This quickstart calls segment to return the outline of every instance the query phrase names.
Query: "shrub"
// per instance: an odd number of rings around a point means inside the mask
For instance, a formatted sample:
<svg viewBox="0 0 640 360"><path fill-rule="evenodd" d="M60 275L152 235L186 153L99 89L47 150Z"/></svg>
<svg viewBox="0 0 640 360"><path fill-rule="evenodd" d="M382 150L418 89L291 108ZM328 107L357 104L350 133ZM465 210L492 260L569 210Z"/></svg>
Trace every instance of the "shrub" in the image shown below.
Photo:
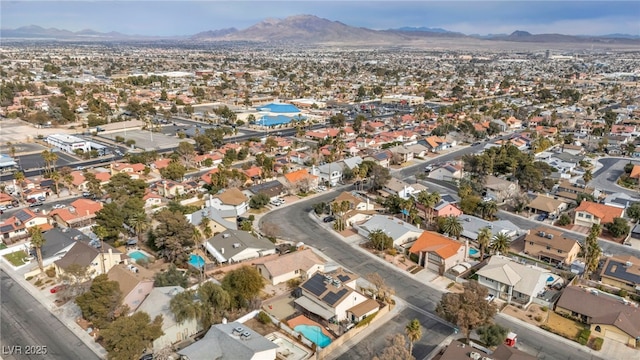
<svg viewBox="0 0 640 360"><path fill-rule="evenodd" d="M55 277L56 273L55 269L54 267L50 267L45 270L46 275L50 278L51 278Z"/></svg>
<svg viewBox="0 0 640 360"><path fill-rule="evenodd" d="M591 331L588 329L583 329L578 335L577 340L581 345L585 345L588 343Z"/></svg>
<svg viewBox="0 0 640 360"><path fill-rule="evenodd" d="M618 296L623 297L627 297L628 293L625 289L620 289L618 292Z"/></svg>
<svg viewBox="0 0 640 360"><path fill-rule="evenodd" d="M43 280L39 279L34 283L35 286L39 286L42 285L42 281Z"/></svg>
<svg viewBox="0 0 640 360"><path fill-rule="evenodd" d="M545 306L540 309L544 312L547 312L548 311L548 307Z"/></svg>
<svg viewBox="0 0 640 360"><path fill-rule="evenodd" d="M451 282L447 285L447 289L448 289L454 286L455 284L455 282Z"/></svg>
<svg viewBox="0 0 640 360"><path fill-rule="evenodd" d="M394 248L392 248L387 250L387 254L393 256L397 255L397 250Z"/></svg>
<svg viewBox="0 0 640 360"><path fill-rule="evenodd" d="M264 311L260 311L257 316L257 320L261 323L264 324L268 324L272 323L272 320L270 316L266 313Z"/></svg>
<svg viewBox="0 0 640 360"><path fill-rule="evenodd" d="M591 347L592 349L597 351L601 350L603 343L604 339L599 337L596 338L592 340Z"/></svg>
<svg viewBox="0 0 640 360"><path fill-rule="evenodd" d="M556 223L559 226L565 226L571 224L571 218L566 214L562 214Z"/></svg>
<svg viewBox="0 0 640 360"><path fill-rule="evenodd" d="M542 320L542 316L538 315L534 317L535 321L540 322Z"/></svg>
<svg viewBox="0 0 640 360"><path fill-rule="evenodd" d="M29 281L33 279L33 276L28 276L30 277L26 277L26 281Z"/></svg>
<svg viewBox="0 0 640 360"><path fill-rule="evenodd" d="M375 313L367 317L361 321L355 326L357 327L362 327L366 326L375 318L378 313L378 312Z"/></svg>

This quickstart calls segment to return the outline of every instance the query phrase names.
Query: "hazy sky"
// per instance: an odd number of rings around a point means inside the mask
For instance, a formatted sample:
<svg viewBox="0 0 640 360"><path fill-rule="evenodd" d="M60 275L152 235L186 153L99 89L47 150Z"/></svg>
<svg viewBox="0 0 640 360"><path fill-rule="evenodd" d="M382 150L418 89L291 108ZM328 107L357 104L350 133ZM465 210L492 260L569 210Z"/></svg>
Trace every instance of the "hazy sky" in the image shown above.
<svg viewBox="0 0 640 360"><path fill-rule="evenodd" d="M438 27L467 34L510 33L516 30L524 30L533 33L553 33L599 35L614 33L640 34L640 1L470 1L339 1L335 0L255 1L226 0L222 1L164 1L160 0L116 1L59 1L1 0L0 5L1 28L14 28L30 25L53 27L75 31L89 29L103 32L114 31L131 34L166 36L173 35L191 35L202 31L233 27L244 29L266 18L284 18L291 15L310 14L351 25L377 29L386 29L407 26Z"/></svg>

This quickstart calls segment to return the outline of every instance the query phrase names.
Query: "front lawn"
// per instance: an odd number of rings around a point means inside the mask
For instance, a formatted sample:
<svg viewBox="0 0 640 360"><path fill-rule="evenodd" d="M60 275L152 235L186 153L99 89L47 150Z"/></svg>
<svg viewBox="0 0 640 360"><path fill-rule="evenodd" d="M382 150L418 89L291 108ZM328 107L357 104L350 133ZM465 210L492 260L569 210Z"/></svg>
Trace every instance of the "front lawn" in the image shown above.
<svg viewBox="0 0 640 360"><path fill-rule="evenodd" d="M21 250L15 252L4 255L4 256L12 265L17 267L18 266L24 265L25 263L23 260L28 257L28 256L25 251Z"/></svg>
<svg viewBox="0 0 640 360"><path fill-rule="evenodd" d="M562 336L569 339L576 341L579 334L585 327L584 325L578 322L564 317L550 310L547 322L545 328L552 332Z"/></svg>

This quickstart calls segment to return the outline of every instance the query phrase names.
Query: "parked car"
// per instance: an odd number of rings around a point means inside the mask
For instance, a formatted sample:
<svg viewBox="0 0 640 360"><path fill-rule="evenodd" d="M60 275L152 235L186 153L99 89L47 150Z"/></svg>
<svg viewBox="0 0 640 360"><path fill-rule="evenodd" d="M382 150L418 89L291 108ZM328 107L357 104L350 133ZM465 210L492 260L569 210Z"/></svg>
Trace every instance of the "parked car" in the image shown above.
<svg viewBox="0 0 640 360"><path fill-rule="evenodd" d="M282 203L276 200L272 200L271 202L270 200L270 204L277 207L278 206L282 205Z"/></svg>
<svg viewBox="0 0 640 360"><path fill-rule="evenodd" d="M431 172L433 169L433 165L428 165L426 166L424 171L427 172Z"/></svg>
<svg viewBox="0 0 640 360"><path fill-rule="evenodd" d="M336 219L335 218L334 216L328 216L323 219L323 222L327 223L332 222Z"/></svg>
<svg viewBox="0 0 640 360"><path fill-rule="evenodd" d="M42 206L44 204L41 202L34 202L36 203L31 203L29 206L33 208L34 207Z"/></svg>
<svg viewBox="0 0 640 360"><path fill-rule="evenodd" d="M490 302L491 302L495 299L495 295L491 294L489 294L486 298L485 296L485 301Z"/></svg>
<svg viewBox="0 0 640 360"><path fill-rule="evenodd" d="M540 214L537 218L538 221L543 221L547 219L548 215L546 214Z"/></svg>
<svg viewBox="0 0 640 360"><path fill-rule="evenodd" d="M3 205L0 205L0 211L8 210L7 209L7 207Z"/></svg>
<svg viewBox="0 0 640 360"><path fill-rule="evenodd" d="M82 195L83 197L87 198L92 196L90 192L83 192Z"/></svg>
<svg viewBox="0 0 640 360"><path fill-rule="evenodd" d="M36 199L42 202L43 202L47 199L45 197L41 196L40 196Z"/></svg>

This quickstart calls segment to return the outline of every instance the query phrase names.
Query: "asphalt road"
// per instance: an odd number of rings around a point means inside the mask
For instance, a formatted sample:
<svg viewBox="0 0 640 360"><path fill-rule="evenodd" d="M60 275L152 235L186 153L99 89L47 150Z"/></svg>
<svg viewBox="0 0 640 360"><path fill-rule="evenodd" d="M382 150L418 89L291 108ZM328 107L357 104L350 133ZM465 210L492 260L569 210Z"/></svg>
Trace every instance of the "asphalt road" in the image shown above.
<svg viewBox="0 0 640 360"><path fill-rule="evenodd" d="M4 360L47 359L59 359L64 360L79 359L86 360L99 359L86 345L32 296L5 273L4 270L0 270L0 299L1 303L0 310L0 333L1 355ZM34 355L26 354L29 350L41 350L44 355Z"/></svg>
<svg viewBox="0 0 640 360"><path fill-rule="evenodd" d="M419 360L427 356L437 345L453 332L453 328L440 320L432 313L441 297L441 293L425 286L418 281L394 271L390 271L377 261L355 250L349 245L337 239L326 231L321 225L309 217L309 212L313 203L330 200L337 195L333 191L309 201L291 205L279 210L271 211L261 219L261 223L274 223L279 225L284 238L304 242L320 249L328 256L341 265L363 277L370 273L377 272L384 275L387 284L392 285L396 291L396 295L404 299L411 307L404 309L396 319L368 337L360 344L352 348L339 358L344 359L370 358L368 352L378 353L387 345L385 336L404 332L404 328L410 320L417 318L423 326L423 337L416 345L414 354Z"/></svg>
<svg viewBox="0 0 640 360"><path fill-rule="evenodd" d="M632 159L612 158L604 158L597 160L604 166L595 172L592 180L588 185L595 188L595 189L609 193L616 192L621 192L637 198L640 194L636 191L625 188L617 185L616 182L620 176L624 171L624 166L630 162L636 164L640 164L640 161Z"/></svg>
<svg viewBox="0 0 640 360"><path fill-rule="evenodd" d="M280 237L294 241L300 241L318 248L339 264L362 276L375 272L384 275L386 283L394 287L397 296L405 300L409 306L396 319L372 334L339 358L344 359L358 359L371 358L370 353L377 353L386 346L386 334L404 333L407 321L417 317L424 326L423 337L416 345L416 359L422 359L450 334L452 328L434 319L433 311L441 297L442 293L417 281L409 275L388 269L386 265L353 248L330 233L309 217L312 204L322 201L326 202L338 195L334 191L315 198L271 211L261 218L260 223L276 223L280 228ZM530 348L542 359L588 359L584 352L573 347L569 347L545 334L541 334L524 327L517 321L504 317L496 320L501 324L519 333L519 345L526 349Z"/></svg>

